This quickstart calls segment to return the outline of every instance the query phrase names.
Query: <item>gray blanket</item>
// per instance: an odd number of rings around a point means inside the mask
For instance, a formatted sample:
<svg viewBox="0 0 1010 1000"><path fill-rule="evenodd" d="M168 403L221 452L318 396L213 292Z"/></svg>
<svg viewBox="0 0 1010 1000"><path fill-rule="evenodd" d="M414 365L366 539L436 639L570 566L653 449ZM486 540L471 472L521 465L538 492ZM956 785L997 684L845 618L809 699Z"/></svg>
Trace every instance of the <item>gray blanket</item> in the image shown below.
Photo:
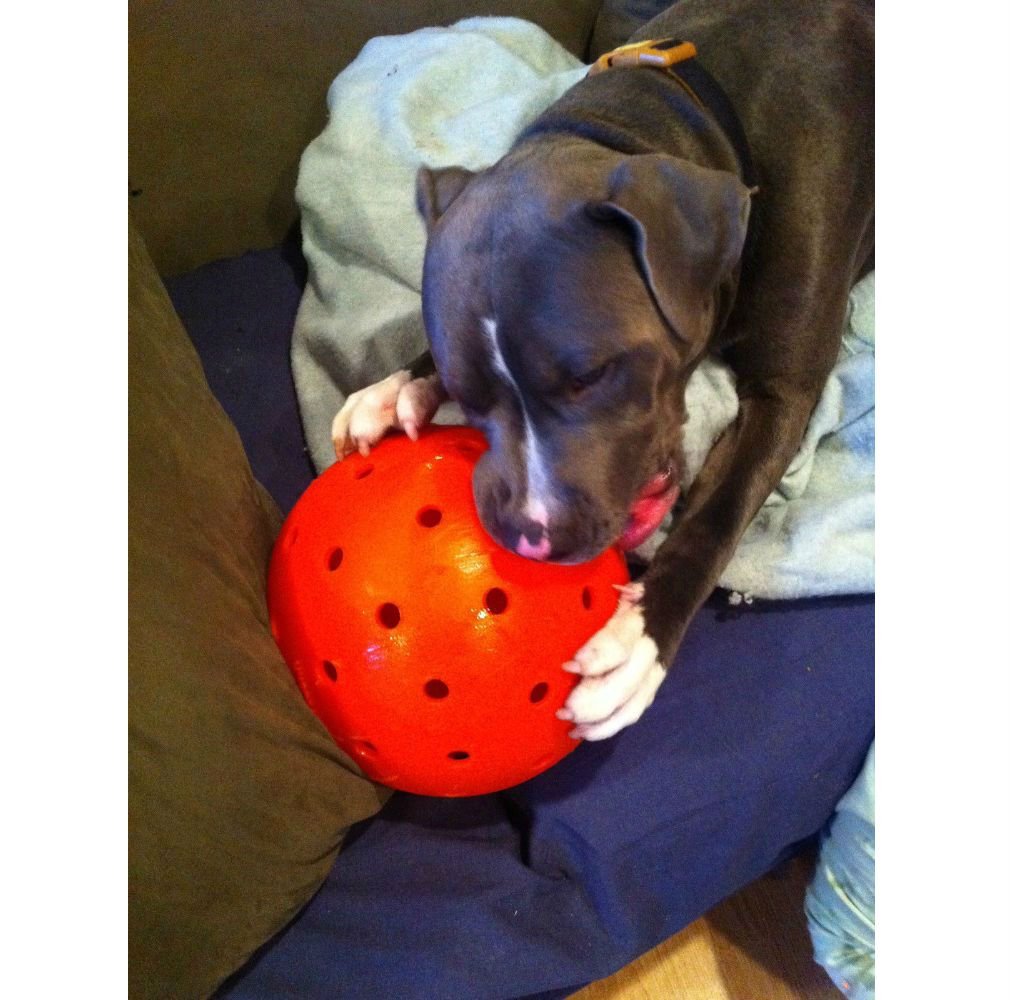
<svg viewBox="0 0 1010 1000"><path fill-rule="evenodd" d="M297 188L309 276L294 330L292 361L302 417L313 461L320 472L334 460L329 434L332 418L350 392L380 379L416 357L425 347L419 293L425 236L414 206L414 176L419 165L485 168L506 153L516 134L588 69L535 25L510 18L476 18L407 35L373 39L331 85L328 95L329 123L303 154ZM853 290L843 349L794 462L751 526L720 582L732 591L762 597L793 597L873 591L874 567L874 282L872 274ZM688 386L687 486L719 434L736 416L737 400L731 371L713 359L703 362ZM669 529L669 520L641 551L649 557ZM435 418L441 423L459 422L459 414L446 405Z"/></svg>

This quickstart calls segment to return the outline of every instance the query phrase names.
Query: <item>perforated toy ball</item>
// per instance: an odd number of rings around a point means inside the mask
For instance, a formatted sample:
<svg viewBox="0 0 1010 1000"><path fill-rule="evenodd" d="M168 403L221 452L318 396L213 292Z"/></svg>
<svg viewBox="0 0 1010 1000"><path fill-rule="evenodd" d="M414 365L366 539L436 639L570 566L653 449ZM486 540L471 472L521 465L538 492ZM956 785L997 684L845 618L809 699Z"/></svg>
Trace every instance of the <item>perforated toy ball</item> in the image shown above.
<svg viewBox="0 0 1010 1000"><path fill-rule="evenodd" d="M437 796L477 795L507 788L546 770L577 746L568 735L572 725L554 717L579 678L560 668L612 615L619 597L613 585L628 582L624 558L615 548L580 566L561 566L529 561L498 546L480 525L471 488L472 471L487 443L477 431L455 428L429 428L416 443L401 435L385 439L366 459L357 454L328 468L300 498L281 531L271 561L267 596L273 634L307 701L341 747L375 780L404 791Z"/></svg>

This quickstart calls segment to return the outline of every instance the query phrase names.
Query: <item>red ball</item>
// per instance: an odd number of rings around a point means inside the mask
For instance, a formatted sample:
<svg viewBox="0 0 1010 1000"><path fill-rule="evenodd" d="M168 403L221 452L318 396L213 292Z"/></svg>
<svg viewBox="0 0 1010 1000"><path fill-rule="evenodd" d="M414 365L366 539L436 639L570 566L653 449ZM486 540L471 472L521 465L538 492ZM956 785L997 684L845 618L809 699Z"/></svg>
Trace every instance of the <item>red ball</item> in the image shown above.
<svg viewBox="0 0 1010 1000"><path fill-rule="evenodd" d="M629 580L623 555L613 548L586 564L564 566L533 562L501 548L480 525L471 487L473 469L488 444L476 430L457 428L429 428L416 443L401 435L386 439L366 458L356 455L332 466L312 483L291 512L274 547L267 594L273 634L307 701L335 739L371 778L395 788L429 796L481 795L515 785L549 768L578 745L568 734L573 726L554 717L579 678L560 669L611 616L619 601L615 585Z"/></svg>

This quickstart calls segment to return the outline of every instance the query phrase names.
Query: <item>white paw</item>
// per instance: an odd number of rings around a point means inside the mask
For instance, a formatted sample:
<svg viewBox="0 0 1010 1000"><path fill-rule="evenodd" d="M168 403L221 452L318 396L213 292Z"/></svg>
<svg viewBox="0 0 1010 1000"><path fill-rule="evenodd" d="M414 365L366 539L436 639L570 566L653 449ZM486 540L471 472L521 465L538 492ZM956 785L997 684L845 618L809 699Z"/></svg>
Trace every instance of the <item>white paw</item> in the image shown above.
<svg viewBox="0 0 1010 1000"><path fill-rule="evenodd" d="M634 584L622 589L622 598L617 609L606 625L581 648L572 661L563 665L564 669L583 676L558 714L558 718L576 723L570 736L592 741L608 738L637 720L652 703L666 672L659 660L656 643L644 632L644 616L640 606L643 588Z"/></svg>
<svg viewBox="0 0 1010 1000"><path fill-rule="evenodd" d="M335 454L338 461L355 451L367 456L371 448L390 430L400 429L406 432L411 439L416 440L419 430L429 422L446 395L437 374L413 380L407 370L400 370L377 383L351 394L333 420L331 431Z"/></svg>

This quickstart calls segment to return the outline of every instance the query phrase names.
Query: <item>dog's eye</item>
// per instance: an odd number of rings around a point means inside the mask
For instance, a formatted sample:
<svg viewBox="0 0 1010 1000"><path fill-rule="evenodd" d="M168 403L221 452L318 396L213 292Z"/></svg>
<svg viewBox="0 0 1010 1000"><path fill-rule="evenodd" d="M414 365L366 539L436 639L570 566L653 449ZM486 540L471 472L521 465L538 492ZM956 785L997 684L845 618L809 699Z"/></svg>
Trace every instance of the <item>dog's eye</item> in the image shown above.
<svg viewBox="0 0 1010 1000"><path fill-rule="evenodd" d="M566 388L572 396L578 396L594 385L600 382L612 367L613 362L608 362L580 375L568 377Z"/></svg>

